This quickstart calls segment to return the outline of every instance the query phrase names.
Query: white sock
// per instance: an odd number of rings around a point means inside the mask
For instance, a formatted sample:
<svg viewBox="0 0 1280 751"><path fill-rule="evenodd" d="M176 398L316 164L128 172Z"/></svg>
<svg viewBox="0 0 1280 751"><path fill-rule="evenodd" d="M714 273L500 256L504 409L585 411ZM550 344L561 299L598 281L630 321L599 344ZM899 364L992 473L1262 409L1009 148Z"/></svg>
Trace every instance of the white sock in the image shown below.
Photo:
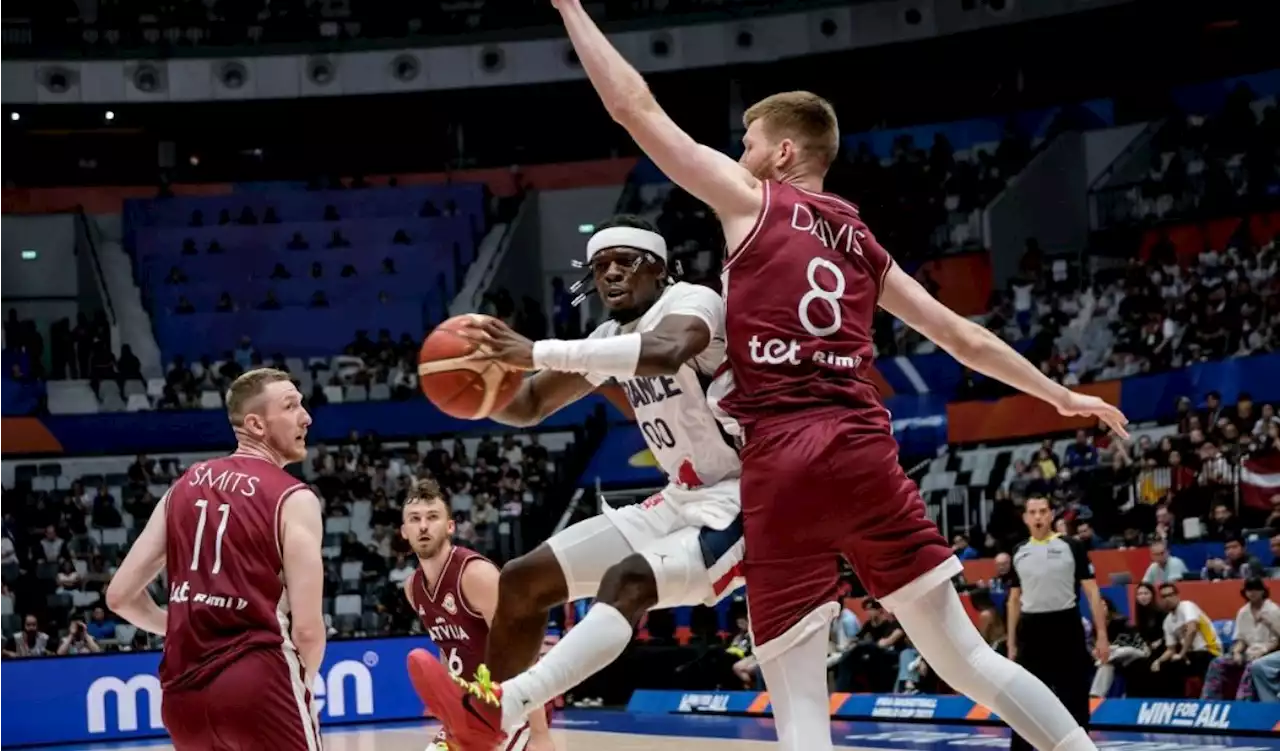
<svg viewBox="0 0 1280 751"><path fill-rule="evenodd" d="M909 603L893 606L894 612L907 635L933 670L954 689L989 708L1036 749L1043 751L1093 751L1097 748L1062 703L1046 685L1019 665L995 653L983 640L965 611L951 584L948 580Z"/></svg>
<svg viewBox="0 0 1280 751"><path fill-rule="evenodd" d="M524 723L527 715L599 671L620 657L632 638L632 624L615 608L605 603L596 603L582 620L569 631L553 648L528 670L502 684L502 721L504 730L509 731Z"/></svg>
<svg viewBox="0 0 1280 751"><path fill-rule="evenodd" d="M830 724L830 701L827 689L826 654L828 639L828 629L818 629L782 653L760 665L769 694L779 746L784 751L828 751L833 748Z"/></svg>

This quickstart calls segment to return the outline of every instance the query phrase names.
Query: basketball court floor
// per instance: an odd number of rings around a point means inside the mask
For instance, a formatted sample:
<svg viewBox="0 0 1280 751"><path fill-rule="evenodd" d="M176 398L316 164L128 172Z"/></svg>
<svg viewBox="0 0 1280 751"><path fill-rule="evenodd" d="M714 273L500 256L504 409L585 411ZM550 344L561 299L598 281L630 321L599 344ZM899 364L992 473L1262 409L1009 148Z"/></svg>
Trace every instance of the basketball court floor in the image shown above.
<svg viewBox="0 0 1280 751"><path fill-rule="evenodd" d="M569 710L556 719L553 730L559 751L728 751L772 748L775 736L771 719L702 715L633 714L602 710ZM952 725L902 724L862 722L837 722L833 724L833 738L838 747L868 751L963 751L967 748L1007 749L1008 733L1004 728ZM1175 734L1171 733L1147 734L1098 731L1092 734L1103 751L1280 751L1280 738ZM423 751L434 732L434 724L400 724L335 728L324 733L325 751ZM84 749L115 749L119 751L162 751L173 748L167 743L156 741L144 744L103 744L52 747L65 751Z"/></svg>

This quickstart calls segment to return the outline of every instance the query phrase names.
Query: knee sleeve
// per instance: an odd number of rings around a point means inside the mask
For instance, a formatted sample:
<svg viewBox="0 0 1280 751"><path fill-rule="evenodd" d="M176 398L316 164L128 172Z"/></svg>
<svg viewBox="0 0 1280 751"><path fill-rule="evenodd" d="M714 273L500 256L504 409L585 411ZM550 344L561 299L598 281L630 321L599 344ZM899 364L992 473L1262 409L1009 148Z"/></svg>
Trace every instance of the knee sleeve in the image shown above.
<svg viewBox="0 0 1280 751"><path fill-rule="evenodd" d="M569 601L595 597L605 572L634 551L624 536L607 517L600 515L572 525L551 538L546 543L558 561L566 582Z"/></svg>

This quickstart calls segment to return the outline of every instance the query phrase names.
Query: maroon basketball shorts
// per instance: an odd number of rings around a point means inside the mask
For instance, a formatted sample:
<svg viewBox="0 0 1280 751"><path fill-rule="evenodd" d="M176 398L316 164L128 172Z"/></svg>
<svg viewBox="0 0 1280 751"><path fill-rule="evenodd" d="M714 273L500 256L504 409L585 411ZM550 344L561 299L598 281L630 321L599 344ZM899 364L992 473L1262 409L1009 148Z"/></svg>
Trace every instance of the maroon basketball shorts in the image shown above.
<svg viewBox="0 0 1280 751"><path fill-rule="evenodd" d="M960 564L932 521L917 488L898 464L897 443L887 431L867 430L866 421L847 408L808 411L774 418L751 427L742 456L743 468L741 490L746 548L744 565L752 634L757 648L787 633L811 612L838 598L838 557L845 556L870 594L878 598L922 592L960 572Z"/></svg>
<svg viewBox="0 0 1280 751"><path fill-rule="evenodd" d="M226 666L211 682L197 689L164 691L162 715L176 751L319 751L321 746L311 698L296 660L288 661L281 649L256 649L244 653Z"/></svg>

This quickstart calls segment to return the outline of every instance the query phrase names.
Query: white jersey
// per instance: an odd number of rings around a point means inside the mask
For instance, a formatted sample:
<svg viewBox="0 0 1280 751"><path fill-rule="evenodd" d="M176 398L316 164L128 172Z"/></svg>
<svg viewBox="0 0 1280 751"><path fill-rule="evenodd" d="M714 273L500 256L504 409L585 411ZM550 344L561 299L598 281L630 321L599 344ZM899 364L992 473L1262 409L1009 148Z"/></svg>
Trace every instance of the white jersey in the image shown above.
<svg viewBox="0 0 1280 751"><path fill-rule="evenodd" d="M664 290L659 298L642 317L624 326L612 320L602 323L588 338L598 338L652 330L668 315L696 316L706 322L713 335L708 347L686 363L672 376L639 376L619 381L635 413L637 423L652 454L674 485L687 489L709 486L740 475L741 464L737 452L726 439L724 433L737 434L738 426L722 412L718 418L708 401L706 388L725 359L724 306L722 298L709 288L678 281ZM609 378L589 373L586 378L595 385L603 384Z"/></svg>

